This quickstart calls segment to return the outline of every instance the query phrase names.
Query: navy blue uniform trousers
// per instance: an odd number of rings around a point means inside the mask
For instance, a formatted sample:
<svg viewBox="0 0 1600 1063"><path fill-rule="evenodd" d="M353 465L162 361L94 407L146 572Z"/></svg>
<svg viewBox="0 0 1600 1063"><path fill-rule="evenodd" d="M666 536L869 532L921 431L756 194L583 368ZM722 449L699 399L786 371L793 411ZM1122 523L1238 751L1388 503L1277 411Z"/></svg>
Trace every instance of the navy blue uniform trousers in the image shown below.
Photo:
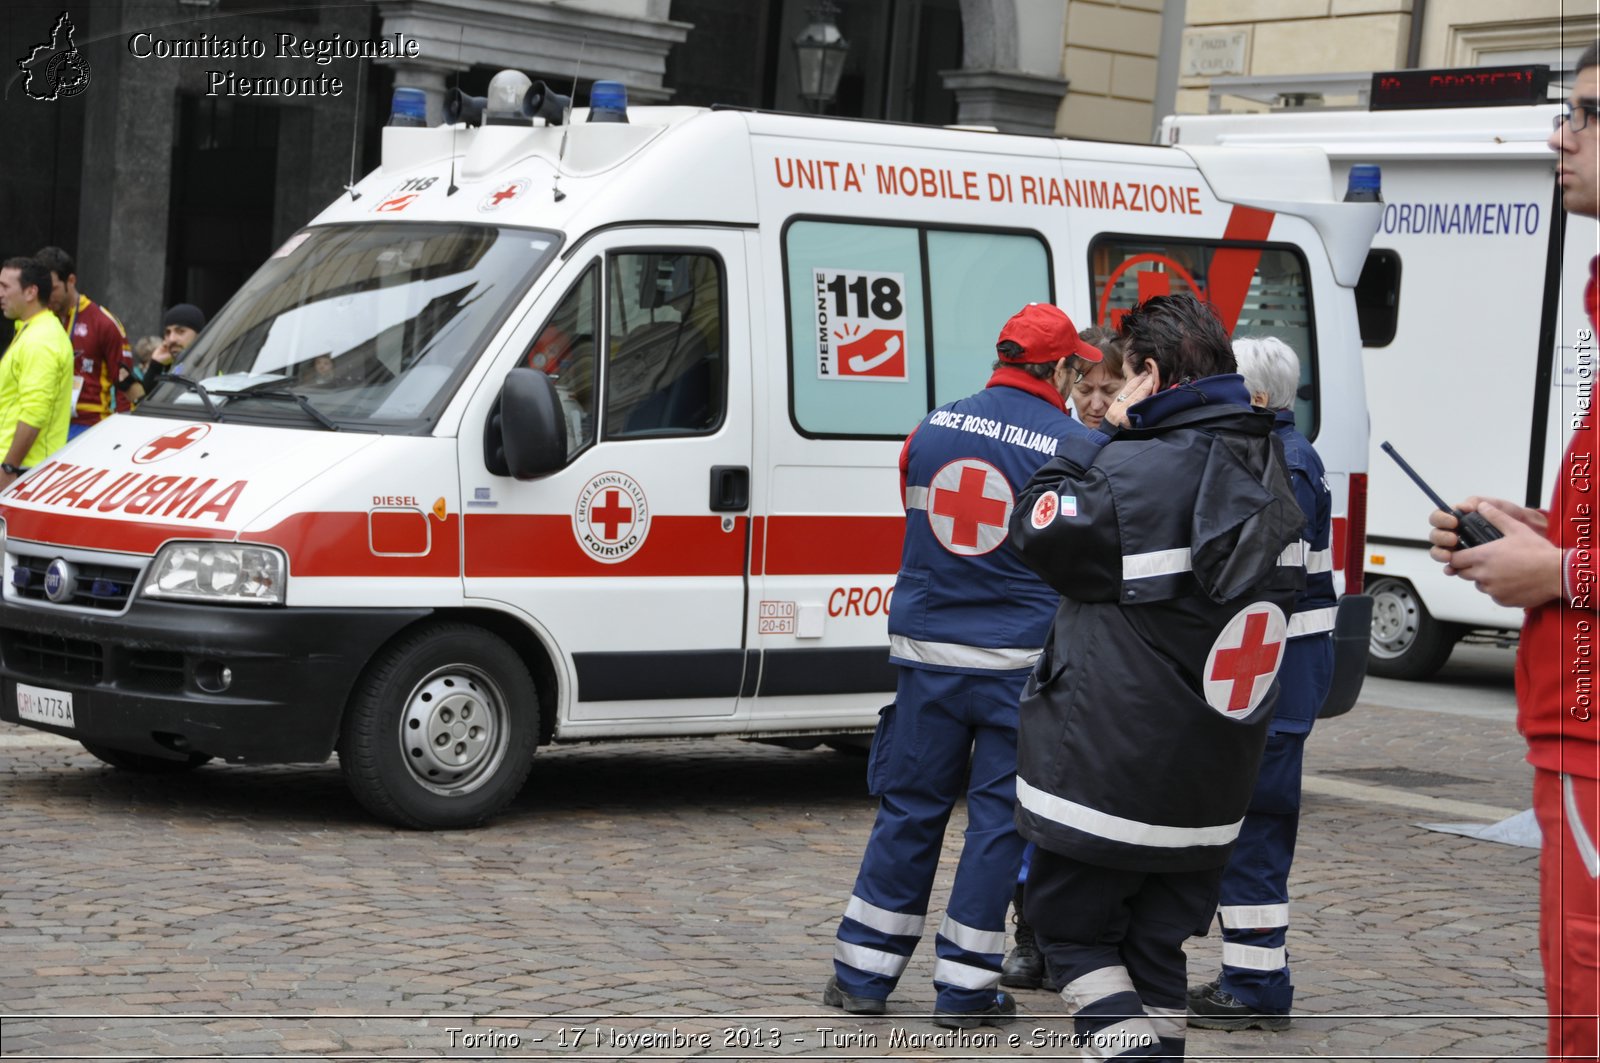
<svg viewBox="0 0 1600 1063"><path fill-rule="evenodd" d="M1185 940L1206 933L1218 900L1222 867L1185 872L1130 871L1086 863L1039 847L1033 852L1025 896L1026 919L1033 927L1053 977L1062 982L1061 997L1074 1018L1074 1028L1093 1058L1183 1058L1187 1025Z"/></svg>
<svg viewBox="0 0 1600 1063"><path fill-rule="evenodd" d="M922 935L948 817L964 790L967 804L967 829L945 916L937 929L934 979L939 1010L980 1011L993 1005L1006 941L1006 918L1024 843L1014 825L1018 701L1027 674L970 675L900 667L895 704L883 709L873 743L868 774L869 790L881 800L850 901L837 932L834 965L840 988L853 995L884 999L892 992Z"/></svg>

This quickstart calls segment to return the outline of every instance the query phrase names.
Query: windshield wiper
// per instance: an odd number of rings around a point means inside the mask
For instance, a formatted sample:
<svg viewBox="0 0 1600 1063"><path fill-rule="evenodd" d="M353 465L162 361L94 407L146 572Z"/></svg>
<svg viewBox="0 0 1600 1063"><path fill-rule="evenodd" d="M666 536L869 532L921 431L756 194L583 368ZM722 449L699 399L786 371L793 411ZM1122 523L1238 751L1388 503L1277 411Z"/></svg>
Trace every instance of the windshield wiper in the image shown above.
<svg viewBox="0 0 1600 1063"><path fill-rule="evenodd" d="M329 431L340 431L340 425L314 406L306 395L288 390L285 386L289 381L271 381L266 383L254 385L238 391L223 393L231 403L253 399L277 400L294 402L309 416Z"/></svg>
<svg viewBox="0 0 1600 1063"><path fill-rule="evenodd" d="M223 421L222 413L214 403L210 392L199 382L184 376L171 372L166 372L161 375L157 383L170 382L177 383L199 395L211 420L219 423Z"/></svg>

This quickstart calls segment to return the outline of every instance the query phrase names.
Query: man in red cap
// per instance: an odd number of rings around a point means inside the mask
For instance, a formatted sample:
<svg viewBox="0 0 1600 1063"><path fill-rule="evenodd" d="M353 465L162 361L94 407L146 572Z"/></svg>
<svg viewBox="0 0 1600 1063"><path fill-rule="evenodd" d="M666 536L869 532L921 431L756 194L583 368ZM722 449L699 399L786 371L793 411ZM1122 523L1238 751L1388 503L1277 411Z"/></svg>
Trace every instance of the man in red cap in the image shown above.
<svg viewBox="0 0 1600 1063"><path fill-rule="evenodd" d="M1058 598L1006 546L1007 525L1018 491L1067 437L1092 433L1066 415L1064 396L1073 376L1069 356L1099 363L1102 352L1082 340L1070 318L1054 305L1032 303L1010 318L1000 333L994 372L984 390L929 413L907 440L900 457L906 526L901 564L889 613L890 654L900 671L895 702L881 712L868 769L869 789L882 800L849 903L837 932L832 976L822 1002L854 1014L881 1014L923 931L946 822L965 783L968 828L947 911L936 935L935 1023L957 1029L1006 1024L1015 1019L1015 1000L997 988L1006 941L1005 918L1024 844L1014 826L1017 704L1024 683L1043 643Z"/></svg>

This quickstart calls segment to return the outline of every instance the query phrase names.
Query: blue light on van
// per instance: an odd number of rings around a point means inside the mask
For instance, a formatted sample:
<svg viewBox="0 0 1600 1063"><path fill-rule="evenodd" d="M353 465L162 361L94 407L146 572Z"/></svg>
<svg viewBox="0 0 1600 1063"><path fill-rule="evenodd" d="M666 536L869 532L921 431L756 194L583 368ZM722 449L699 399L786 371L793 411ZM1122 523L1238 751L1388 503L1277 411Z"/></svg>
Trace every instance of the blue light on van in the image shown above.
<svg viewBox="0 0 1600 1063"><path fill-rule="evenodd" d="M390 126L411 127L425 127L427 123L426 112L426 95L423 89L408 87L396 87L392 97Z"/></svg>
<svg viewBox="0 0 1600 1063"><path fill-rule="evenodd" d="M1350 169L1347 182L1347 190L1344 198L1344 202L1381 202L1381 167L1373 164L1354 164Z"/></svg>
<svg viewBox="0 0 1600 1063"><path fill-rule="evenodd" d="M619 81L595 81L591 89L589 122L628 122L626 87Z"/></svg>

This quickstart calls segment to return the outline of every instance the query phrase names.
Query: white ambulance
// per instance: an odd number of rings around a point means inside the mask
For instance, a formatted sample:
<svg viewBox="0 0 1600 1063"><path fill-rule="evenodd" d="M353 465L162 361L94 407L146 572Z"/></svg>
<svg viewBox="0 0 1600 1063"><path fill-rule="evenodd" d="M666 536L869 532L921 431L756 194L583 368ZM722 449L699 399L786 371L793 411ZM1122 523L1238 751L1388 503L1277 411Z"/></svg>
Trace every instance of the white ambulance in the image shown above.
<svg viewBox="0 0 1600 1063"><path fill-rule="evenodd" d="M1266 114L1182 116L1166 119L1161 138L1166 144L1271 147L1314 145L1326 150L1341 176L1357 163L1381 164L1385 210L1357 291L1371 424L1370 494L1367 521L1367 591L1374 599L1370 671L1385 676L1422 679L1439 669L1460 639L1504 643L1515 640L1523 612L1498 606L1465 581L1449 578L1427 554L1429 500L1377 447L1387 439L1450 505L1477 493L1539 507L1547 505L1581 395L1586 405L1593 383L1593 344L1581 299L1590 260L1600 249L1596 220L1563 214L1548 140L1558 104L1525 102L1547 96L1548 68L1531 67L1401 72L1374 75L1371 110L1299 110Z"/></svg>
<svg viewBox="0 0 1600 1063"><path fill-rule="evenodd" d="M902 439L929 409L983 387L1000 325L1028 300L1061 303L1079 322L1114 321L1137 297L1167 290L1206 294L1241 332L1281 335L1304 355L1307 387L1300 413L1328 463L1339 513L1335 561L1360 583L1362 421L1329 416L1362 403L1354 288L1381 207L1341 203L1320 150L1175 150L774 114L655 107L551 126L518 106L526 77L502 73L483 124L384 129L382 165L275 252L133 415L116 417L67 446L0 496L5 538L0 717L76 738L106 763L137 770L185 770L212 758L243 762L323 761L335 750L353 792L378 817L419 829L473 825L511 800L541 743L717 734L808 743L868 733L894 688L886 628L904 526L896 463Z"/></svg>

